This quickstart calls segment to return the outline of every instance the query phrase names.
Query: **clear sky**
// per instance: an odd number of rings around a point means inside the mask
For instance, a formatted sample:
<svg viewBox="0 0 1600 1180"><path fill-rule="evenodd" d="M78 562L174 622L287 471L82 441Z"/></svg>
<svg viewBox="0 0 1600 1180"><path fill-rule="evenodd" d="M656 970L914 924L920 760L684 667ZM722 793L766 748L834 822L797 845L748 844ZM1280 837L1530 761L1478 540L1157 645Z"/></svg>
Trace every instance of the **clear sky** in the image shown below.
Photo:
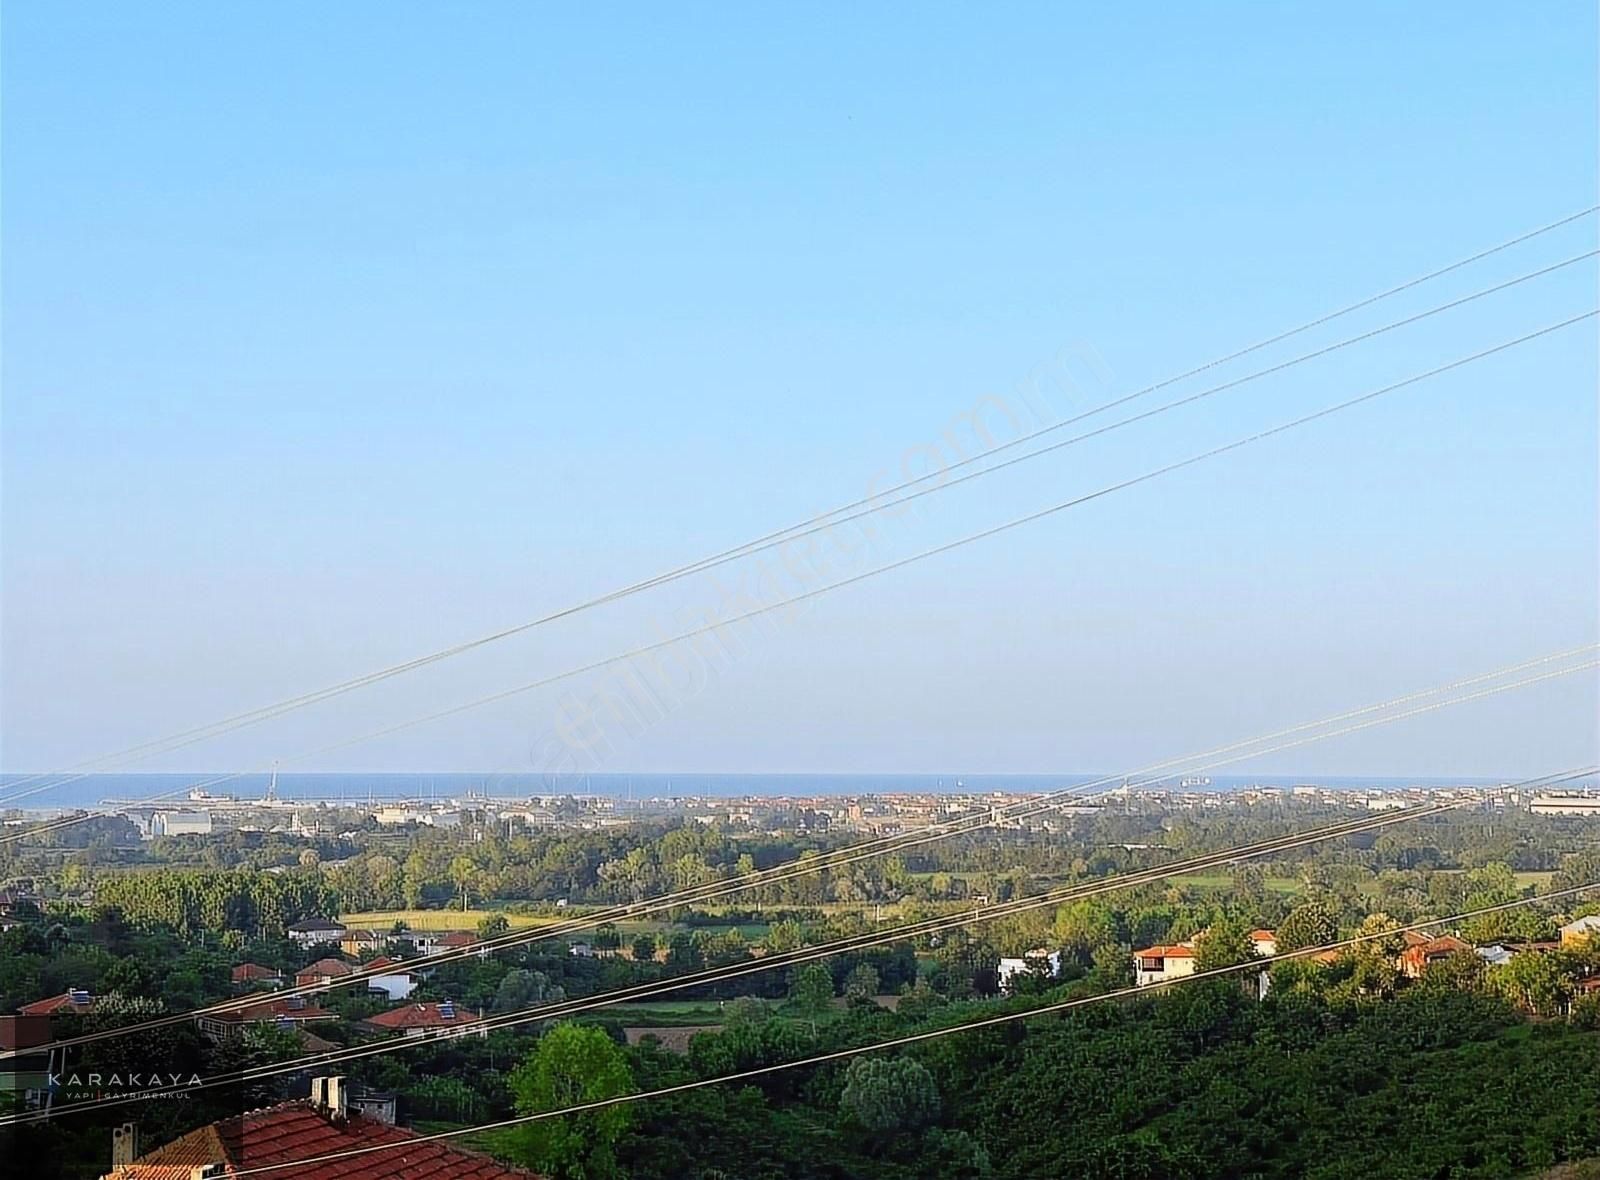
<svg viewBox="0 0 1600 1180"><path fill-rule="evenodd" d="M1128 392L1596 201L1596 16L1592 3L1076 6L624 6L587 14L514 4L388 4L8 4L3 25L3 768L44 770L316 687L531 617L785 525L917 469L953 418L987 392L1006 398L1061 354L1100 357L1043 414ZM606 770L1115 771L1596 639L1596 337L1593 321L1346 415L824 599L608 743ZM718 597L705 578L537 632L373 691L140 765L147 769L540 769L564 696L552 688L384 740L294 762L306 750L647 642ZM1593 307L1593 261L1376 341L924 502L924 510L883 529L853 569L895 559ZM1531 774L1595 758L1597 697L1592 677L1283 756L1262 769L1371 774ZM1231 376L1595 247L1592 218L1220 372ZM592 675L568 686L578 707L609 683Z"/></svg>

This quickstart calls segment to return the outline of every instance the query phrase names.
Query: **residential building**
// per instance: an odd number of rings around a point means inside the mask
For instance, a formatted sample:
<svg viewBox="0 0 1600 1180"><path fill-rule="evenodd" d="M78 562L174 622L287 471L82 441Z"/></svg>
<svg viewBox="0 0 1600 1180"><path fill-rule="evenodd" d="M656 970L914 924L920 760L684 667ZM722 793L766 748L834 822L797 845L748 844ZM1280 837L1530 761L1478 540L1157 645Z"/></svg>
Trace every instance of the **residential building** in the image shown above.
<svg viewBox="0 0 1600 1180"><path fill-rule="evenodd" d="M351 929L346 931L339 943L341 951L353 958L359 958L362 954L380 950L385 942L385 937L373 931L367 930Z"/></svg>
<svg viewBox="0 0 1600 1180"><path fill-rule="evenodd" d="M95 1008L95 997L84 989L70 988L66 992L24 1005L17 1010L22 1016L80 1016L90 1014Z"/></svg>
<svg viewBox="0 0 1600 1180"><path fill-rule="evenodd" d="M1593 915L1577 919L1559 928L1561 945L1565 948L1575 947L1591 939L1600 939L1600 915Z"/></svg>
<svg viewBox="0 0 1600 1180"><path fill-rule="evenodd" d="M1264 958L1274 957L1278 952L1275 931L1263 929L1257 929L1250 932L1250 939L1257 956Z"/></svg>
<svg viewBox="0 0 1600 1180"><path fill-rule="evenodd" d="M234 965L231 971L231 982L237 990L249 990L255 988L276 988L282 984L282 974L278 970L250 962Z"/></svg>
<svg viewBox="0 0 1600 1180"><path fill-rule="evenodd" d="M1505 945L1495 944L1476 948L1478 956L1489 966L1494 967L1503 966L1511 961L1515 956L1513 951Z"/></svg>
<svg viewBox="0 0 1600 1180"><path fill-rule="evenodd" d="M324 944L338 945L347 933L346 927L336 921L322 918L317 918L294 923L288 927L287 934L291 941L304 948Z"/></svg>
<svg viewBox="0 0 1600 1180"><path fill-rule="evenodd" d="M1192 942L1154 946L1133 952L1136 986L1143 987L1193 975L1195 971L1195 950Z"/></svg>
<svg viewBox="0 0 1600 1180"><path fill-rule="evenodd" d="M133 1155L134 1125L126 1124L114 1150L113 1167L100 1180L189 1180L193 1177L225 1178L266 1168L276 1169L269 1174L303 1180L440 1180L538 1180L537 1174L461 1148L446 1140L428 1139L366 1114L347 1093L344 1078L313 1078L311 1097L244 1113L200 1128L144 1154Z"/></svg>
<svg viewBox="0 0 1600 1180"><path fill-rule="evenodd" d="M436 945L436 952L453 951L462 951L475 945L478 941L476 935L466 931L449 931L442 934L438 939ZM478 957L483 958L489 953L487 949L481 949L478 953Z"/></svg>
<svg viewBox="0 0 1600 1180"><path fill-rule="evenodd" d="M397 1125L397 1095L391 1091L382 1091L359 1086L351 1086L347 1105L351 1113L391 1127Z"/></svg>
<svg viewBox="0 0 1600 1180"><path fill-rule="evenodd" d="M419 977L405 968L402 962L381 956L362 965L362 971L379 972L368 977L366 984L369 993L385 995L391 1002L406 1000L419 984Z"/></svg>
<svg viewBox="0 0 1600 1180"><path fill-rule="evenodd" d="M216 1041L235 1040L250 1026L270 1024L288 1031L303 1030L306 1025L331 1022L339 1019L338 1014L307 1002L305 997L292 995L229 1010L202 1013L196 1016L195 1023L202 1033Z"/></svg>
<svg viewBox="0 0 1600 1180"><path fill-rule="evenodd" d="M430 1036L487 1035L483 1015L458 1006L449 1000L435 1002L409 1003L368 1018L363 1024L371 1031L388 1035L399 1034L407 1037L418 1038Z"/></svg>
<svg viewBox="0 0 1600 1180"><path fill-rule="evenodd" d="M1036 971L1053 979L1060 972L1061 952L1050 952L1043 947L1027 951L1023 957L1009 958L1003 957L999 960L997 971L999 986L1005 990L1011 990L1013 982L1019 977Z"/></svg>
<svg viewBox="0 0 1600 1180"><path fill-rule="evenodd" d="M355 969L349 964L340 959L330 957L321 959L300 970L295 977L296 987L310 987L330 985L354 973Z"/></svg>
<svg viewBox="0 0 1600 1180"><path fill-rule="evenodd" d="M1476 951L1472 945L1451 935L1445 935L1420 941L1406 940L1411 943L1402 952L1399 959L1399 970L1412 979L1420 977L1428 966L1445 960L1458 953Z"/></svg>

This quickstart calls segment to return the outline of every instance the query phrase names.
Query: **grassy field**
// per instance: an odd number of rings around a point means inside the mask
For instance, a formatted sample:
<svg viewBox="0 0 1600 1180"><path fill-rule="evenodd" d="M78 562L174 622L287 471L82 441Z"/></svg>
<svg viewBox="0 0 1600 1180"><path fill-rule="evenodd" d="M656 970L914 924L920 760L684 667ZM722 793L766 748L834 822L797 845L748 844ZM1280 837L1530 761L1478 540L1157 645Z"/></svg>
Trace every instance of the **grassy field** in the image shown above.
<svg viewBox="0 0 1600 1180"><path fill-rule="evenodd" d="M1177 886L1187 886L1199 889L1231 889L1235 884L1233 876L1225 874L1187 874L1171 877L1168 883ZM1304 887L1301 881L1295 878L1285 877L1267 877L1265 881L1265 887L1272 892L1290 895L1300 892Z"/></svg>
<svg viewBox="0 0 1600 1180"><path fill-rule="evenodd" d="M396 921L403 922L410 930L425 931L456 930L475 930L481 920L492 915L503 914L512 929L530 928L565 921L567 917L511 914L496 910L470 909L465 911L457 910L399 910L358 912L341 915L338 920L349 928L385 932L392 928Z"/></svg>
<svg viewBox="0 0 1600 1180"><path fill-rule="evenodd" d="M637 1003L624 1003L609 1005L599 1013L628 1025L639 1026L708 1025L721 1023L725 1014L717 1001L657 1001Z"/></svg>

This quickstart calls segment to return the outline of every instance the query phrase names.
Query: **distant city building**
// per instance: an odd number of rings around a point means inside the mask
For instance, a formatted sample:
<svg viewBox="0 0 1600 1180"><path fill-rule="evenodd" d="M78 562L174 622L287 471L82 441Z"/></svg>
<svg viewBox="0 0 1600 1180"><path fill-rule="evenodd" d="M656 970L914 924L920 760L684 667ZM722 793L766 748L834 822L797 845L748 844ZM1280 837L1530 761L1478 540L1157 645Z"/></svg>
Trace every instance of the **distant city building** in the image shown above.
<svg viewBox="0 0 1600 1180"><path fill-rule="evenodd" d="M1540 795L1533 798L1530 804L1530 811L1536 815L1563 816L1580 816L1600 819L1600 797L1588 796Z"/></svg>
<svg viewBox="0 0 1600 1180"><path fill-rule="evenodd" d="M209 812L174 812L156 812L151 816L149 828L152 837L191 835L210 835L213 830L212 818Z"/></svg>

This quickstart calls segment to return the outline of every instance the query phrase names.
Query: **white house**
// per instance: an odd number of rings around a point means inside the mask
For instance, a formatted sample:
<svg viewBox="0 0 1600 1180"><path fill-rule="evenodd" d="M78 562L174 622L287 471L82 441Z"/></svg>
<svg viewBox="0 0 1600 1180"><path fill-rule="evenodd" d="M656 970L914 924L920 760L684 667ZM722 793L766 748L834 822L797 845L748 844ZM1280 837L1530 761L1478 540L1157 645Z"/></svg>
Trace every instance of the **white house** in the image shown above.
<svg viewBox="0 0 1600 1180"><path fill-rule="evenodd" d="M1191 942L1168 945L1159 945L1134 951L1135 986L1143 987L1193 975L1195 971L1195 949Z"/></svg>
<svg viewBox="0 0 1600 1180"><path fill-rule="evenodd" d="M1024 956L1013 958L1003 957L999 960L997 971L999 986L1004 990L1011 990L1014 979L1044 968L1052 979L1059 974L1061 962L1061 952L1048 952L1043 947L1028 951Z"/></svg>
<svg viewBox="0 0 1600 1180"><path fill-rule="evenodd" d="M325 944L337 944L342 941L347 932L346 927L334 920L318 918L292 924L287 929L288 937L298 945L304 948Z"/></svg>
<svg viewBox="0 0 1600 1180"><path fill-rule="evenodd" d="M370 993L385 995L391 1002L406 1000L419 984L419 977L406 969L402 962L379 957L361 966L363 971L377 971L381 973L369 976L365 983Z"/></svg>

